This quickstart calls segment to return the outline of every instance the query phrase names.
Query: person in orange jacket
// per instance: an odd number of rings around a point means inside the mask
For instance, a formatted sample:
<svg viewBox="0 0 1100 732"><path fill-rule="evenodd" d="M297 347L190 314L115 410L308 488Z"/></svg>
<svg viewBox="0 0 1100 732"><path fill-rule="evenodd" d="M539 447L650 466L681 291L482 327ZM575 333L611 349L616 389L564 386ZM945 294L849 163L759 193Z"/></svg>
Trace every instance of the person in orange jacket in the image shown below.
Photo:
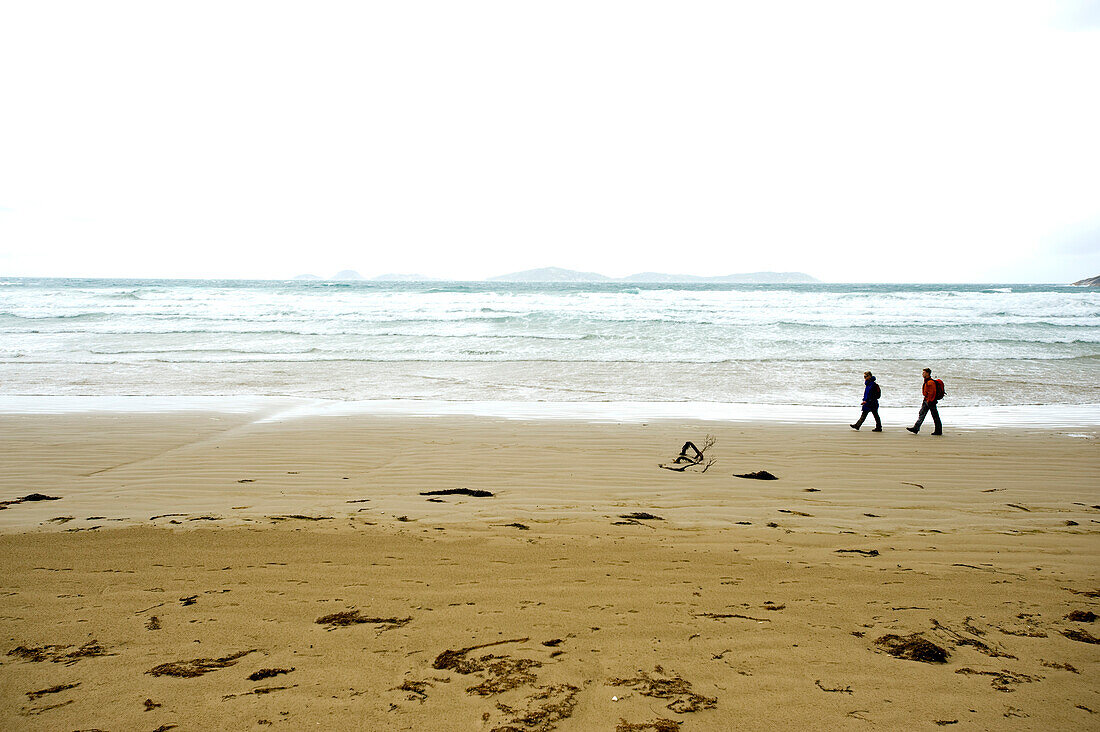
<svg viewBox="0 0 1100 732"><path fill-rule="evenodd" d="M928 367L922 370L923 380L923 385L922 389L923 401L918 418L914 426L905 428L914 434L918 433L926 416L931 413L935 428L932 435L942 435L942 425L937 408L938 394L936 381L931 377L931 371Z"/></svg>

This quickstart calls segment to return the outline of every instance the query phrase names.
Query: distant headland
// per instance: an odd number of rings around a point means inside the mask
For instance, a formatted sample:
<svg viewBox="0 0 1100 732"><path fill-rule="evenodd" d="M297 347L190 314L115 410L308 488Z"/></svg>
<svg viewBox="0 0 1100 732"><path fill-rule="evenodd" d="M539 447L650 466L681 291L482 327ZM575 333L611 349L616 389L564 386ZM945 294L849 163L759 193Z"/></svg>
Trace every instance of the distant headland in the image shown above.
<svg viewBox="0 0 1100 732"><path fill-rule="evenodd" d="M614 278L596 273L571 270L552 267L521 271L488 278L488 281L511 282L620 282L643 283L733 283L756 284L785 283L811 283L820 282L815 278L802 272L760 272L710 276L648 272L639 273L620 278Z"/></svg>
<svg viewBox="0 0 1100 732"><path fill-rule="evenodd" d="M769 271L712 276L643 272L620 278L614 278L602 274L554 267L547 267L516 272L486 278L482 281L497 282L559 283L623 283L722 283L745 284L783 284L816 283L821 281L803 272L775 272ZM340 281L404 281L408 282L425 281L439 281L439 279L416 274L385 274L367 278L353 270L343 270L326 279ZM294 276L294 280L318 280L325 279L312 274Z"/></svg>
<svg viewBox="0 0 1100 732"><path fill-rule="evenodd" d="M1075 286L1100 287L1100 275L1098 275L1093 277L1080 280L1071 284Z"/></svg>

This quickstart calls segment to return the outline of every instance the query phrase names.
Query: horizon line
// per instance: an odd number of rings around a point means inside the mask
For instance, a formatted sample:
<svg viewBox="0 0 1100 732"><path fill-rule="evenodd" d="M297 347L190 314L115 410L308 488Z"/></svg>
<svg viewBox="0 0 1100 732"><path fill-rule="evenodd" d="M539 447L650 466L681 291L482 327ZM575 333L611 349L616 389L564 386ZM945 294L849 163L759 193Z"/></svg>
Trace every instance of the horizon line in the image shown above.
<svg viewBox="0 0 1100 732"><path fill-rule="evenodd" d="M356 279L337 279L319 276L315 279L300 279L300 275L290 277L192 276L118 276L96 275L10 275L0 274L0 280L73 280L192 281L265 282L312 282L386 284L417 283L464 283L574 285L620 284L641 285L763 285L776 286L853 285L1044 285L1075 286L1072 282L1060 281L959 280L824 280L817 278L815 282L725 282L703 281L637 281L629 282L622 278L609 277L605 280L576 281L532 280L503 280L496 278L449 278L405 279L382 279L363 277Z"/></svg>

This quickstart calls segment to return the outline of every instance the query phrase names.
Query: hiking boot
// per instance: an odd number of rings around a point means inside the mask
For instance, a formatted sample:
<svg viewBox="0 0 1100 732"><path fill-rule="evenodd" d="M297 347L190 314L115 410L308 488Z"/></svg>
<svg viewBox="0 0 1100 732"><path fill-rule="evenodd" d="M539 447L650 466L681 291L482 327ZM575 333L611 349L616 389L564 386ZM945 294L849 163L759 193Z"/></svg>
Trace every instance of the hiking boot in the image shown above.
<svg viewBox="0 0 1100 732"><path fill-rule="evenodd" d="M883 431L882 428L881 428L878 427L871 430L873 432L881 432Z"/></svg>
<svg viewBox="0 0 1100 732"><path fill-rule="evenodd" d="M851 424L850 427L853 429L858 431L860 428L861 427L855 424Z"/></svg>
<svg viewBox="0 0 1100 732"><path fill-rule="evenodd" d="M916 435L919 431L919 429L915 427L906 427L905 429L910 432Z"/></svg>

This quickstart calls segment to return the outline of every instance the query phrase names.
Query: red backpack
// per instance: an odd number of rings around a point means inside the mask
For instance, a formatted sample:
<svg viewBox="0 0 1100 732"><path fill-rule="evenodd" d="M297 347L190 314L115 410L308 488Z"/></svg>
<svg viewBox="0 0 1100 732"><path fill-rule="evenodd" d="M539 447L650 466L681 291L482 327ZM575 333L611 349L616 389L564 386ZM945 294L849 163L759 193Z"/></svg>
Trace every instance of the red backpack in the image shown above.
<svg viewBox="0 0 1100 732"><path fill-rule="evenodd" d="M936 387L936 400L938 401L944 397L946 393L944 383L941 379L933 379Z"/></svg>

